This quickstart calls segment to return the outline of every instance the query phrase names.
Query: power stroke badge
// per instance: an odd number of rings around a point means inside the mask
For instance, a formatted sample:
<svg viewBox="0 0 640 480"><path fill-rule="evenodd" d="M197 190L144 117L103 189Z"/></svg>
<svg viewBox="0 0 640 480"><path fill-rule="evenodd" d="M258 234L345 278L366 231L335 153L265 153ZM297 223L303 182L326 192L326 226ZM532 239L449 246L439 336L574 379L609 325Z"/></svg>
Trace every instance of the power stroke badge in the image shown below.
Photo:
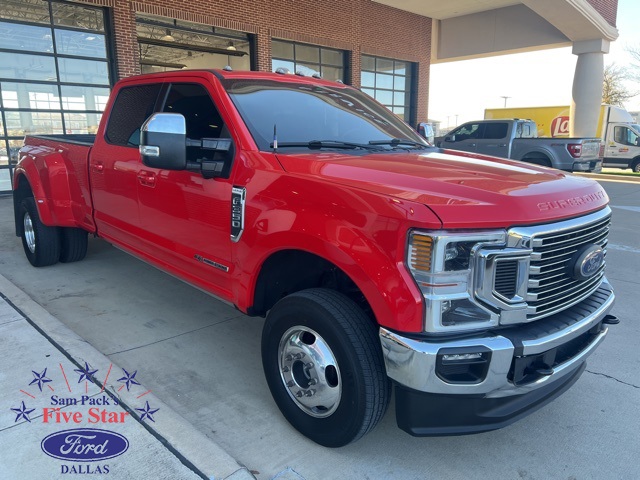
<svg viewBox="0 0 640 480"><path fill-rule="evenodd" d="M239 241L244 229L245 202L246 198L246 188L236 187L232 187L231 212L231 239L234 243Z"/></svg>

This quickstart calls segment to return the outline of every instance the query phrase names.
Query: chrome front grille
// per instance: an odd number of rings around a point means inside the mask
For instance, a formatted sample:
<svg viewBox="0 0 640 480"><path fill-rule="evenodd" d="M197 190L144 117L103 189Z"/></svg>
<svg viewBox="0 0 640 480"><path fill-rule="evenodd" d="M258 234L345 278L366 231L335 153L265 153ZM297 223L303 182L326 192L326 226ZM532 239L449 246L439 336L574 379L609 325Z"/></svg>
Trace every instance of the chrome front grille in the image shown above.
<svg viewBox="0 0 640 480"><path fill-rule="evenodd" d="M605 258L611 219L611 209L607 207L601 210L581 217L549 224L527 227L515 227L508 230L506 245L502 246L487 244L475 249L473 263L473 293L475 302L500 316L500 326L512 325L531 322L564 310L584 300L595 292L603 282L605 265L601 258ZM596 271L588 271L592 266Z"/></svg>
<svg viewBox="0 0 640 480"><path fill-rule="evenodd" d="M529 238L532 253L529 271L529 277L526 300L528 307L527 319L531 321L547 316L567 308L581 301L598 288L604 276L604 263L594 275L584 280L573 278L572 272L577 252L588 245L597 244L606 252L611 216L608 207L605 211L590 215L591 219L581 219L548 226L546 232L544 226L533 229ZM524 233L525 229L521 229L520 234Z"/></svg>

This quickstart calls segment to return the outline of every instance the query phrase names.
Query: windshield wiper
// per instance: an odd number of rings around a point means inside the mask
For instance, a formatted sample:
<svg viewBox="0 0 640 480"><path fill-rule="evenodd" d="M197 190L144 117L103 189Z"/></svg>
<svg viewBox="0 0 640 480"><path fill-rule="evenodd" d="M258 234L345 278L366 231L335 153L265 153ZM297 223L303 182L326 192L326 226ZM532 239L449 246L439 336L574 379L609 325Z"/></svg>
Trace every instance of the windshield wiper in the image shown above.
<svg viewBox="0 0 640 480"><path fill-rule="evenodd" d="M423 143L410 140L411 139L396 138L386 140L374 140L367 142L371 145L390 145L391 147L406 146L424 148L428 148L429 146Z"/></svg>
<svg viewBox="0 0 640 480"><path fill-rule="evenodd" d="M338 149L363 149L367 150L380 151L380 148L373 146L373 144L364 144L331 140L314 140L307 142L277 142L277 148L298 147L305 147L311 149L322 149L326 148L329 149L333 148ZM275 144L271 143L269 147L273 148Z"/></svg>

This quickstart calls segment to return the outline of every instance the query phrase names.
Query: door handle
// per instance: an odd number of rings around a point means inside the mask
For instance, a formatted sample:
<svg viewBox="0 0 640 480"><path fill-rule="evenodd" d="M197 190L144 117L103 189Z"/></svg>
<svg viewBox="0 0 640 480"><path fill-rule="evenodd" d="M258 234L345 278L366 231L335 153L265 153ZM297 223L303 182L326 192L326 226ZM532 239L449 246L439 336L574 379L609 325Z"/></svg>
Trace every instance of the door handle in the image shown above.
<svg viewBox="0 0 640 480"><path fill-rule="evenodd" d="M141 185L150 187L154 187L156 183L156 177L154 173L150 172L143 171L139 173L138 173L137 177Z"/></svg>
<svg viewBox="0 0 640 480"><path fill-rule="evenodd" d="M93 172L102 173L104 170L104 164L101 162L97 162L92 165Z"/></svg>
<svg viewBox="0 0 640 480"><path fill-rule="evenodd" d="M475 143L471 143L470 145L469 143L469 146L474 147L476 147L476 144Z"/></svg>

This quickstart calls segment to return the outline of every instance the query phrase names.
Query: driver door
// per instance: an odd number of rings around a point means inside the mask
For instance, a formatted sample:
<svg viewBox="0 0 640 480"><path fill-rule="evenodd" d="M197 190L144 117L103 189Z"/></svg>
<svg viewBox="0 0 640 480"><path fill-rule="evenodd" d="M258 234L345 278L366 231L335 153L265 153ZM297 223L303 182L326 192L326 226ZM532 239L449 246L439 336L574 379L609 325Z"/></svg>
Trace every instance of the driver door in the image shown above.
<svg viewBox="0 0 640 480"><path fill-rule="evenodd" d="M230 285L229 278L231 270L231 208L232 184L229 178L205 179L200 172L162 170L144 166L145 181L138 184L140 218L149 248L154 248L155 255L165 266L190 282L224 297L229 297L230 293L225 289ZM182 114L186 119L187 138L194 140L205 138L229 138L229 134L209 91L203 83L171 83L161 111ZM198 162L212 153L199 147L187 147L187 161Z"/></svg>

